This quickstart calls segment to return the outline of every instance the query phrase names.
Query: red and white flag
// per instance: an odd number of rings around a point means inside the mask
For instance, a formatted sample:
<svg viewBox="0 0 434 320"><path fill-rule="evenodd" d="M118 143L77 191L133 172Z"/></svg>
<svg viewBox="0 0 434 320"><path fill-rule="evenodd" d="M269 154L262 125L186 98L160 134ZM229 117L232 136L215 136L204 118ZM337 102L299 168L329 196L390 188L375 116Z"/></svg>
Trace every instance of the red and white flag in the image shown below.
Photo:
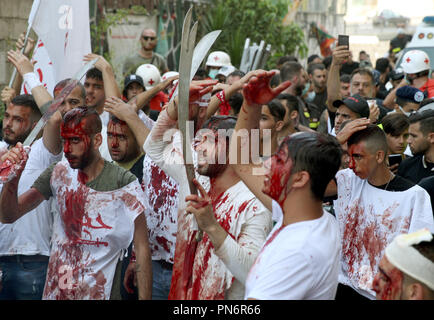
<svg viewBox="0 0 434 320"><path fill-rule="evenodd" d="M70 78L84 65L83 58L86 54L91 53L90 29L89 20L89 4L88 0L34 0L32 11L29 17L29 24L38 36L38 40L31 60L35 62L35 71L50 94L52 94L55 84L63 79ZM23 91L28 92L24 85Z"/></svg>

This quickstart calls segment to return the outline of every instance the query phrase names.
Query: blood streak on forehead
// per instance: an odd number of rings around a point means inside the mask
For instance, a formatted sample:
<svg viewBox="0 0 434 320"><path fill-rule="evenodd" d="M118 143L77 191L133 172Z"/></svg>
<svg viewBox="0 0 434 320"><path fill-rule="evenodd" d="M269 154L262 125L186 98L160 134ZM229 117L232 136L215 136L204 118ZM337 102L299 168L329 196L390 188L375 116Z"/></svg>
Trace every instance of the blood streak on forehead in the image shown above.
<svg viewBox="0 0 434 320"><path fill-rule="evenodd" d="M77 136L81 137L85 136L89 136L89 135L86 131L86 119L82 119L78 124L74 123L72 122L74 121L70 121L66 123L62 122L61 129L61 136L65 138L68 137Z"/></svg>

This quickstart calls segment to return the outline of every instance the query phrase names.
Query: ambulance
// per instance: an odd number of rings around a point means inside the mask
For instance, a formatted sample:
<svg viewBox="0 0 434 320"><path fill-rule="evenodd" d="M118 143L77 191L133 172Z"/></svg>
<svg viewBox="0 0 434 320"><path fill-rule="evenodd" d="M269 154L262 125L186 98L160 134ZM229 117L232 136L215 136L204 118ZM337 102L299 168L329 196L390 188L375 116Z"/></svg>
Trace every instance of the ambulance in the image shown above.
<svg viewBox="0 0 434 320"><path fill-rule="evenodd" d="M416 29L411 41L407 45L400 53L396 64L396 68L399 68L403 57L405 53L411 50L421 50L427 53L430 60L430 64L431 70L434 70L434 16L425 16L422 22Z"/></svg>

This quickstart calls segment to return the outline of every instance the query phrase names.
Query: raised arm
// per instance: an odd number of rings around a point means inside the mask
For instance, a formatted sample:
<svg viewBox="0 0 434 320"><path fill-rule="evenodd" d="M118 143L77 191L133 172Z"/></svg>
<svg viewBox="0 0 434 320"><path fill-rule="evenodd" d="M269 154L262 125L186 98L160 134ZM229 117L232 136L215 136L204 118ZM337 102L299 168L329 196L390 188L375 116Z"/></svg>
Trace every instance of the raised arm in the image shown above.
<svg viewBox="0 0 434 320"><path fill-rule="evenodd" d="M33 65L27 57L18 50L9 50L8 53L8 59L16 68L19 74L23 77L24 81L28 84L30 90L39 108L40 108L53 99L51 95L39 80L38 76L34 73L34 69Z"/></svg>
<svg viewBox="0 0 434 320"><path fill-rule="evenodd" d="M23 52L23 53L29 60L33 52L33 50L35 46L35 40L28 36L28 40L25 48ZM20 93L23 80L23 79L22 75L18 72L11 89L13 89L16 96ZM25 35L25 33L22 33L18 39L15 45L17 50L21 51L24 45Z"/></svg>
<svg viewBox="0 0 434 320"><path fill-rule="evenodd" d="M90 53L85 56L83 60L86 62L93 60L93 59L98 58L97 62L95 63L95 67L102 72L104 87L105 97L116 97L121 98L121 92L117 84L112 66L105 58L99 55L93 54L95 53Z"/></svg>
<svg viewBox="0 0 434 320"><path fill-rule="evenodd" d="M11 149L5 154L1 158L3 169L1 175L12 174L16 176L8 182L4 183L0 197L0 222L6 224L13 223L25 214L35 208L44 200L44 196L40 192L33 188L22 194L18 197L17 193L19 181L23 170L24 170L28 157L27 153L19 141L16 146ZM8 166L3 166L8 162Z"/></svg>
<svg viewBox="0 0 434 320"><path fill-rule="evenodd" d="M174 81L178 79L180 75L176 75L176 76L171 77L160 83L154 86L154 87L139 94L130 100L128 103L135 105L136 111L137 112L141 109L152 100L153 97L161 91L167 88Z"/></svg>
<svg viewBox="0 0 434 320"><path fill-rule="evenodd" d="M350 56L350 52L347 48L347 46L337 46L333 52L332 61L328 75L327 80L327 107L330 112L336 112L337 109L332 105L334 101L342 99L342 96L340 92L340 72L342 65Z"/></svg>
<svg viewBox="0 0 434 320"><path fill-rule="evenodd" d="M271 198L263 193L262 190L264 179L263 165L255 165L249 158L249 163L245 164L241 162L243 152L249 151L249 147L243 144L243 136L246 136L250 139L247 141L252 141L251 137L252 129L257 129L259 126L262 105L266 104L280 94L284 90L290 86L291 82L289 81L284 82L277 87L273 89L268 85L275 72L269 72L262 70L256 70L248 82L243 87L244 100L237 121L236 127L231 139L230 153L237 155L236 161L229 161L238 175L252 192L264 205L267 209L272 210L272 205Z"/></svg>
<svg viewBox="0 0 434 320"><path fill-rule="evenodd" d="M255 71L252 71L248 73L243 77L229 86L230 85L225 85L222 91L222 93L224 96L224 100L228 101L235 93L242 89L244 84L248 82L249 79L253 76ZM221 100L216 96L218 95L213 95L209 104L207 111L207 119L214 115L215 113L218 109L221 103Z"/></svg>
<svg viewBox="0 0 434 320"><path fill-rule="evenodd" d="M397 87L396 86L393 90L392 89L386 97L383 102L383 106L392 110L394 109L395 105L396 93L398 89L404 86L408 85L408 83L406 79L404 77Z"/></svg>

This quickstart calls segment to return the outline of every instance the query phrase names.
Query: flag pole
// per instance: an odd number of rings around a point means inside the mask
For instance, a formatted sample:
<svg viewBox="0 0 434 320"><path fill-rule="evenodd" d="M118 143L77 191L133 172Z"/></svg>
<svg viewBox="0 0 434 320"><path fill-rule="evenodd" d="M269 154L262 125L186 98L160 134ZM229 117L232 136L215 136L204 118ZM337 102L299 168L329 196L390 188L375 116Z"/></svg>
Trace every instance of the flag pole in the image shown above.
<svg viewBox="0 0 434 320"><path fill-rule="evenodd" d="M38 10L40 4L40 0L34 0L32 6L30 14L28 20L28 25L25 37L23 46L20 53L24 53L28 40L29 35L33 24L34 19ZM9 87L13 87L12 86L15 80L17 73L17 69L15 68L14 67L13 72L9 83Z"/></svg>

